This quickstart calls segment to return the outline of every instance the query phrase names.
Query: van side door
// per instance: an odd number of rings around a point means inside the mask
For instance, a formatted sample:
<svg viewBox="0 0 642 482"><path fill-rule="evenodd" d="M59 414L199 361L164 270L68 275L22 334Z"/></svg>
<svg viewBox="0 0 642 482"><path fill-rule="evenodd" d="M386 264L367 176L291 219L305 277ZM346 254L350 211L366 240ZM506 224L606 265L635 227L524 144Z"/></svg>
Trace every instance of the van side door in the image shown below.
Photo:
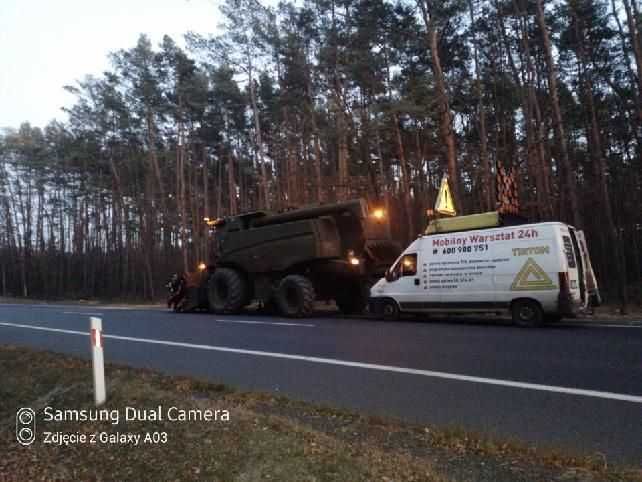
<svg viewBox="0 0 642 482"><path fill-rule="evenodd" d="M421 257L419 251L406 252L401 256L390 270L387 277L386 293L397 301L402 311L414 311L419 306L416 304L422 301L423 291L420 265Z"/></svg>
<svg viewBox="0 0 642 482"><path fill-rule="evenodd" d="M565 256L569 287L572 300L582 306L586 306L588 301L587 298L584 268L579 246L573 228L569 227L566 229L561 229L560 232L562 240L562 249Z"/></svg>
<svg viewBox="0 0 642 482"><path fill-rule="evenodd" d="M589 297L589 301L592 306L598 306L602 303L597 280L591 262L584 232L580 230L576 230L575 233L580 249L584 267L587 293Z"/></svg>

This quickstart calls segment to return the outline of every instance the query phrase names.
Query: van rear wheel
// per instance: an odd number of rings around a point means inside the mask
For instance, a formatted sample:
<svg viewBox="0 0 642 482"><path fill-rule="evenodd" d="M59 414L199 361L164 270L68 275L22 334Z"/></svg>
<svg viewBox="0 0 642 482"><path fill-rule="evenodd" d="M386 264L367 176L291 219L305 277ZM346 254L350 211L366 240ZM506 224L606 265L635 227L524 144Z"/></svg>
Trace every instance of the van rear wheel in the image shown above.
<svg viewBox="0 0 642 482"><path fill-rule="evenodd" d="M541 306L536 301L525 299L521 299L513 302L511 308L512 320L514 324L524 327L532 327L541 326L544 321L544 315Z"/></svg>

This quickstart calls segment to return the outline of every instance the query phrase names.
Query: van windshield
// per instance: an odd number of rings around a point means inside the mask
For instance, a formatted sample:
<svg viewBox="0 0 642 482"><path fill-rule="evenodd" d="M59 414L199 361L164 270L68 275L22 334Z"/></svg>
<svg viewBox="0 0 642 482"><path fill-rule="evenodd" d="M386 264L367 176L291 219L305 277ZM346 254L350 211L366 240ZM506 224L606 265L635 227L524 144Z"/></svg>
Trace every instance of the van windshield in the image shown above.
<svg viewBox="0 0 642 482"><path fill-rule="evenodd" d="M417 272L417 253L405 254L407 255L402 256L390 271L390 277L389 281L393 281L398 279L404 276L415 276Z"/></svg>
<svg viewBox="0 0 642 482"><path fill-rule="evenodd" d="M401 276L412 276L416 275L417 271L417 253L410 254L404 255L401 261L401 271L402 269Z"/></svg>

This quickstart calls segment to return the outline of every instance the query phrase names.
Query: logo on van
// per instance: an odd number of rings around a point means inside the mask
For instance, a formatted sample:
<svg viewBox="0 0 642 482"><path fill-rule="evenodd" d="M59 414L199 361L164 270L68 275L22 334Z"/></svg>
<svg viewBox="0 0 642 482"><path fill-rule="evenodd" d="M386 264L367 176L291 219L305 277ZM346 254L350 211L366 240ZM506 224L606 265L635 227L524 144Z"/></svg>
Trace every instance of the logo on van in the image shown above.
<svg viewBox="0 0 642 482"><path fill-rule="evenodd" d="M527 260L516 276L511 286L511 290L518 291L550 290L556 288L555 284L539 265L538 265L533 258L528 258Z"/></svg>

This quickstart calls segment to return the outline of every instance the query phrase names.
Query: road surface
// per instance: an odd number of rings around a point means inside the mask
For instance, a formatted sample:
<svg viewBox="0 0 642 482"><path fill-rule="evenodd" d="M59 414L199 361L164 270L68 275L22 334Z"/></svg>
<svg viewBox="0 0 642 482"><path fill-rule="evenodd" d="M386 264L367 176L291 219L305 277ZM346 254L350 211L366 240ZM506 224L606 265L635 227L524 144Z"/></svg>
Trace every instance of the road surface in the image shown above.
<svg viewBox="0 0 642 482"><path fill-rule="evenodd" d="M447 428L456 428L578 454L604 453L612 461L642 466L642 321L636 325L564 323L546 329L521 329L500 321L441 319L428 321L408 320L394 323L360 319L344 319L328 313L304 320L265 317L250 313L237 316L222 316L207 314L176 314L157 308L125 308L67 305L4 305L0 305L0 344L20 345L89 357L88 336L89 316L103 317L106 361L159 370L171 374L191 375L245 389L272 392L303 400Z"/></svg>

